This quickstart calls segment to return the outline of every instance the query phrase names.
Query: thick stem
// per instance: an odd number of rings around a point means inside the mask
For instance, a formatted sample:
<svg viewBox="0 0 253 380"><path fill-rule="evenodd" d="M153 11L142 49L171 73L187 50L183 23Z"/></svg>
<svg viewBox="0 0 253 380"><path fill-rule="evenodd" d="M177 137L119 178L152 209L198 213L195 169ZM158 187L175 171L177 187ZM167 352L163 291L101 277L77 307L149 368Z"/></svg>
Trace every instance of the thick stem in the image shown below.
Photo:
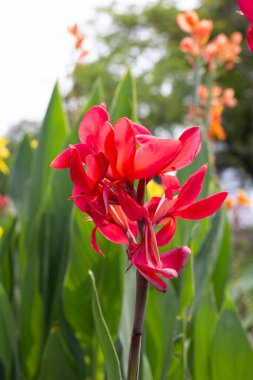
<svg viewBox="0 0 253 380"><path fill-rule="evenodd" d="M148 283L146 279L137 271L136 278L136 295L135 312L133 328L129 355L127 380L138 380L140 362L141 344L142 340L143 326L145 311L148 289Z"/></svg>

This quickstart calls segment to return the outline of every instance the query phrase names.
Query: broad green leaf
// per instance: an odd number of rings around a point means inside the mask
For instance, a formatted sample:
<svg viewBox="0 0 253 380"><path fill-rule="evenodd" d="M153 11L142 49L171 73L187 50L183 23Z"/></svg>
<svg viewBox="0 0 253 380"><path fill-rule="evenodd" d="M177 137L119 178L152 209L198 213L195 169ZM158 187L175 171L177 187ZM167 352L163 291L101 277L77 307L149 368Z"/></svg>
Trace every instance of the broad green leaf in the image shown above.
<svg viewBox="0 0 253 380"><path fill-rule="evenodd" d="M67 275L65 280L64 295L64 307L67 319L73 327L76 334L85 347L90 347L93 338L94 330L94 321L92 317L91 306L92 296L90 279L88 275L88 270L91 269L94 273L97 279L97 284L101 297L101 302L105 318L113 338L117 335L122 302L124 267L125 254L122 248L109 242L98 234L97 239L101 249L105 254L105 258L98 254L92 249L90 241L93 223L83 221L83 214L75 208L72 215L71 228L70 255L70 261Z"/></svg>
<svg viewBox="0 0 253 380"><path fill-rule="evenodd" d="M230 225L227 219L225 221L223 233L222 240L217 261L213 272L212 279L217 304L219 308L222 304L224 296L225 289L226 283L228 279L231 263L232 249L231 238Z"/></svg>
<svg viewBox="0 0 253 380"><path fill-rule="evenodd" d="M16 233L15 229L16 225L16 220L13 216L9 216L2 225L3 231L3 235L1 239L0 250L0 281L5 290L9 297L9 298L13 298L14 282L14 274L16 271L17 261L16 263L15 256L16 252L14 249L16 242Z"/></svg>
<svg viewBox="0 0 253 380"><path fill-rule="evenodd" d="M11 173L9 187L9 194L12 200L14 201L19 213L20 213L24 206L24 202L27 183L30 173L33 155L33 153L28 135L25 135L22 141L18 147L13 166L11 170Z"/></svg>
<svg viewBox="0 0 253 380"><path fill-rule="evenodd" d="M67 121L57 83L54 88L50 102L42 125L38 140L39 144L35 152L34 159L31 171L31 175L29 181L29 185L27 191L27 195L26 199L28 211L28 216L29 220L33 220L41 204L48 182L49 178L52 173L52 169L49 167L51 162L60 151L63 146L68 130Z"/></svg>
<svg viewBox="0 0 253 380"><path fill-rule="evenodd" d="M208 290L203 296L200 303L195 315L194 321L193 346L193 362L194 380L209 380L209 348L217 318L216 306L215 305L213 292L211 292L209 288Z"/></svg>
<svg viewBox="0 0 253 380"><path fill-rule="evenodd" d="M135 305L136 283L136 270L133 268L126 273L123 280L124 282L123 305L122 306L121 317L119 331L118 335L120 343L121 353L121 364L124 377L126 379L127 373L128 359L131 339L133 324Z"/></svg>
<svg viewBox="0 0 253 380"><path fill-rule="evenodd" d="M106 372L108 379L121 380L120 366L116 351L108 328L103 315L99 299L94 276L92 272L93 271L89 271L89 275L91 278L93 291L92 300L92 310L95 323L96 332L98 336L104 355L105 365Z"/></svg>
<svg viewBox="0 0 253 380"><path fill-rule="evenodd" d="M26 378L32 379L36 374L38 370L40 359L43 334L43 304L39 287L40 264L38 256L34 254L31 257L25 270L24 280L22 284L21 293L20 324L20 346L22 373L25 379Z"/></svg>
<svg viewBox="0 0 253 380"><path fill-rule="evenodd" d="M14 363L16 339L16 327L13 312L7 295L1 283L0 285L0 361L3 365L5 375L3 379L8 379L11 373L11 369Z"/></svg>
<svg viewBox="0 0 253 380"><path fill-rule="evenodd" d="M154 380L158 380L163 379L170 364L173 344L174 332L176 324L177 309L178 307L175 291L169 282L166 294L158 292L155 288L150 287L148 297L146 316L146 334L145 349L152 371Z"/></svg>
<svg viewBox="0 0 253 380"><path fill-rule="evenodd" d="M78 367L75 358L69 350L63 337L59 327L53 327L48 338L44 351L42 360L41 369L39 380L83 380L84 376Z"/></svg>
<svg viewBox="0 0 253 380"><path fill-rule="evenodd" d="M192 253L191 255L186 266L180 275L182 278L182 289L180 295L179 315L183 315L184 310L188 309L187 310L187 314L189 315L195 292L194 285L194 257Z"/></svg>
<svg viewBox="0 0 253 380"><path fill-rule="evenodd" d="M230 300L226 300L225 304L215 329L210 347L210 364L211 374L210 379L215 380L219 379L226 380L252 380L253 368L253 351L232 304Z"/></svg>
<svg viewBox="0 0 253 380"><path fill-rule="evenodd" d="M212 222L211 227L203 243L200 248L198 253L195 259L194 272L195 270L195 289L194 310L196 308L211 277L216 264L219 251L223 235L224 217L223 210L219 210L213 218Z"/></svg>
<svg viewBox="0 0 253 380"><path fill-rule="evenodd" d="M122 117L127 117L133 121L137 121L136 106L136 91L135 82L132 76L130 69L128 69L125 75L120 82L117 88L111 105L110 112L111 122L113 123Z"/></svg>

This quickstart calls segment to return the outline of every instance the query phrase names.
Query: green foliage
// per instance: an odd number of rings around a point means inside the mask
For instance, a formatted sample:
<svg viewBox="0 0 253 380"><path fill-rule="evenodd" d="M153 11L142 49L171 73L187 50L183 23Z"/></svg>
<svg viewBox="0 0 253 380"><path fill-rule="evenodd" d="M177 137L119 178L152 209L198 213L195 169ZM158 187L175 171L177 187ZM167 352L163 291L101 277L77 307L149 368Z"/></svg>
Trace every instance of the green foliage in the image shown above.
<svg viewBox="0 0 253 380"><path fill-rule="evenodd" d="M69 131L60 96L56 86L52 96L39 138L39 149L35 152L31 151L28 136L21 142L13 166L9 189L15 211L3 224L4 232L0 246L0 377L4 380L24 379L28 380L97 379L126 379L127 363L133 317L135 290L135 269L125 272L127 265L124 249L107 241L98 233L98 244L105 255L105 259L92 250L90 240L93 224L83 220L83 214L67 200L72 191L67 171L54 171L48 168L52 159L69 143L77 142L77 125ZM194 380L235 379L249 379L252 372L252 349L239 320L230 302L224 300L230 263L230 228L223 209L210 221L206 220L196 223L179 223L174 245L190 245L193 252L192 257L179 279L168 283L168 290L165 295L150 287L144 332L141 380L181 379L190 378ZM125 116L136 120L136 88L129 68L116 90L110 110L112 120ZM208 146L204 143L197 162L184 170L181 175L182 182L196 169L208 160ZM84 109L104 101L101 83L97 81ZM211 168L202 195L207 195L210 188L215 187Z"/></svg>

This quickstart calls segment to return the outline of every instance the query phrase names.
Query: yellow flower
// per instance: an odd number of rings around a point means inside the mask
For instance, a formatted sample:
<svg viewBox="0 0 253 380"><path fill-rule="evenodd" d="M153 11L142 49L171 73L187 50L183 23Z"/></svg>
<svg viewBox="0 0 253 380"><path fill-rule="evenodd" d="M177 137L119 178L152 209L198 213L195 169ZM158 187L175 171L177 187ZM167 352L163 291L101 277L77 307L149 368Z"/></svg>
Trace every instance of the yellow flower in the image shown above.
<svg viewBox="0 0 253 380"><path fill-rule="evenodd" d="M0 226L0 240L2 238L4 231L2 226Z"/></svg>
<svg viewBox="0 0 253 380"><path fill-rule="evenodd" d="M148 182L147 186L147 190L149 197L159 197L163 195L164 194L164 190L162 186L155 181L153 180L152 180Z"/></svg>
<svg viewBox="0 0 253 380"><path fill-rule="evenodd" d="M34 139L32 140L31 140L30 144L32 149L36 149L38 146L38 140Z"/></svg>
<svg viewBox="0 0 253 380"><path fill-rule="evenodd" d="M9 169L8 167L4 161L4 159L8 158L10 156L10 152L8 148L5 146L9 143L9 139L7 138L0 138L0 171L4 174L9 174Z"/></svg>

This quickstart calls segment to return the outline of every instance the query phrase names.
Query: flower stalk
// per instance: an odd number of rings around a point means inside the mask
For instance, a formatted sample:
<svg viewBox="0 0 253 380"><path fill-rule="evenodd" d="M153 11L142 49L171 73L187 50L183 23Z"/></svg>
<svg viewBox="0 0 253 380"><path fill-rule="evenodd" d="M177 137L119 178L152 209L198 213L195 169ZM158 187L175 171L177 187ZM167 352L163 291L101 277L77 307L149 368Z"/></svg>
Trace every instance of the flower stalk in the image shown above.
<svg viewBox="0 0 253 380"><path fill-rule="evenodd" d="M142 342L143 326L145 313L147 296L148 292L148 283L146 279L137 271L136 276L136 293L135 312L133 328L132 333L131 342L129 354L128 369L127 380L136 380L138 379L140 363L141 343Z"/></svg>

